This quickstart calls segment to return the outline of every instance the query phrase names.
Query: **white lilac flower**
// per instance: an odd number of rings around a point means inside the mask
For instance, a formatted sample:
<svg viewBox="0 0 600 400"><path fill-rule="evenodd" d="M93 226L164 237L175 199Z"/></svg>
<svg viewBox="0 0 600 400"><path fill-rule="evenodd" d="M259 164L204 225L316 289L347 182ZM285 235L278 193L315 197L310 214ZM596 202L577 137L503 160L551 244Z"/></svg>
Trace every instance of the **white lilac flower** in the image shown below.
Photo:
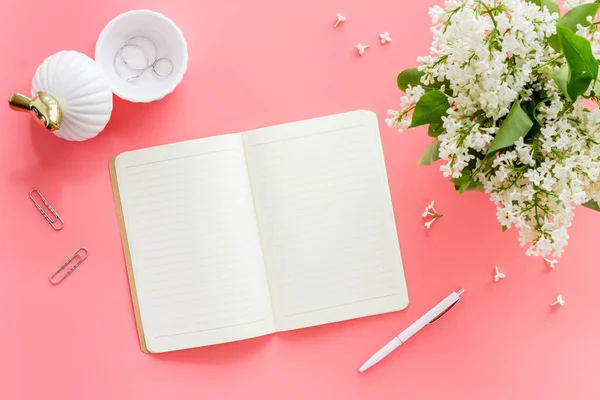
<svg viewBox="0 0 600 400"><path fill-rule="evenodd" d="M405 96L400 99L400 111L389 110L388 125L400 131L410 128L412 111L429 86L445 86L441 89L448 95L451 106L443 122L443 132L439 136L439 156L443 161L440 170L446 178L461 178L465 172L474 177L497 207L497 216L502 226L519 229L521 245L528 246L527 254L559 257L567 244L575 206L591 200L600 201L600 115L599 109L585 110L581 99L572 102L564 96L553 78L564 62L547 43L549 37L556 34L557 16L526 0L445 0L445 7L434 6L430 10L433 38L429 54L418 58L422 85L408 87ZM546 101L538 105L536 118L541 125L535 137L520 138L513 146L490 157L486 155L503 119L507 115L516 99L526 103L542 92ZM577 33L591 41L593 54L600 60L600 29L588 19L586 26L577 26ZM592 0L565 0L564 8L571 9ZM424 223L427 228L431 227L434 220Z"/></svg>
<svg viewBox="0 0 600 400"><path fill-rule="evenodd" d="M562 295L558 295L555 302L552 303L551 306L560 305L561 307L565 305L566 303Z"/></svg>
<svg viewBox="0 0 600 400"><path fill-rule="evenodd" d="M494 278L495 282L499 282L501 279L505 279L506 277L506 275L504 273L500 272L498 267L496 265L495 269L495 273Z"/></svg>
<svg viewBox="0 0 600 400"><path fill-rule="evenodd" d="M433 200L426 208L422 215L423 218L431 217L431 219L430 220L425 222L424 225L427 229L430 229L432 225L435 221L443 216L443 214L439 214L435 208Z"/></svg>
<svg viewBox="0 0 600 400"><path fill-rule="evenodd" d="M425 92L424 88L420 86L412 87L410 84L406 90L406 95L401 98L400 105L402 111L388 110L388 115L392 118L387 118L385 121L388 126L397 130L401 133L411 126L411 119L408 115Z"/></svg>

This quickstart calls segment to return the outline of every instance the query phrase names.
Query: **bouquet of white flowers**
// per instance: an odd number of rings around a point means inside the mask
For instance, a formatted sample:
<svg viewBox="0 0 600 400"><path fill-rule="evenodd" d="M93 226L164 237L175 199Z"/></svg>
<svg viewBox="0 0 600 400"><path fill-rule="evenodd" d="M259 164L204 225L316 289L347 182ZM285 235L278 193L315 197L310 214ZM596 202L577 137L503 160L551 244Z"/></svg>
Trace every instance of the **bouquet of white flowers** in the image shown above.
<svg viewBox="0 0 600 400"><path fill-rule="evenodd" d="M497 206L497 216L504 230L514 226L520 230L521 245L529 245L527 254L560 257L567 243L575 205L585 205L600 212L600 109L589 104L600 104L600 82L598 78L600 51L598 23L593 22L600 7L600 1L567 0L563 6L568 12L562 16L555 0L445 0L445 8L436 6L431 9L433 39L428 56L418 58L419 67L400 72L397 82L403 93L399 111L389 110L388 125L400 130L426 125L433 140L419 163L428 165L440 159L444 161L440 168L460 193L469 190L486 191Z"/></svg>

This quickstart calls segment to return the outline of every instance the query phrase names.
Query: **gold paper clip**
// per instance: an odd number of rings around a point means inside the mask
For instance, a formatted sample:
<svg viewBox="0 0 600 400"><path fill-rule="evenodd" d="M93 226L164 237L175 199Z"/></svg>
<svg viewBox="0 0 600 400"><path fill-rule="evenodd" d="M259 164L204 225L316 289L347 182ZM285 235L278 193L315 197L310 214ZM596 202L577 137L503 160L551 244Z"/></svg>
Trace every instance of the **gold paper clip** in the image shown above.
<svg viewBox="0 0 600 400"><path fill-rule="evenodd" d="M38 190L35 189L30 191L29 197L33 202L36 207L45 218L49 222L53 229L60 230L64 227L64 223L62 219L49 203L46 199ZM39 202L35 199L34 194L37 194L42 202L47 208L47 209L52 215L52 217L47 213Z"/></svg>
<svg viewBox="0 0 600 400"><path fill-rule="evenodd" d="M86 248L82 247L73 254L50 278L50 282L54 285L57 285L70 275L81 263L87 259L88 255L88 251ZM57 281L54 280L57 274L58 274L71 263L74 259L78 259L71 268Z"/></svg>

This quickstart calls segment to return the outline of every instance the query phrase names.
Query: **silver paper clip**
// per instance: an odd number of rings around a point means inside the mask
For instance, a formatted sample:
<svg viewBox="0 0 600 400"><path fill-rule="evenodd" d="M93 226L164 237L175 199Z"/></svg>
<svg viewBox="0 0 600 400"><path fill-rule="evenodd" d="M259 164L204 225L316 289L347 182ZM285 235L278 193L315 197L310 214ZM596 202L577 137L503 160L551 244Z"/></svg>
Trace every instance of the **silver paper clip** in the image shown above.
<svg viewBox="0 0 600 400"><path fill-rule="evenodd" d="M64 223L62 219L49 203L43 195L37 190L35 189L30 191L29 197L33 202L36 207L45 218L49 222L53 229L60 230L64 227ZM34 194L37 194L47 209L52 215L52 217L47 213L39 202L35 199Z"/></svg>
<svg viewBox="0 0 600 400"><path fill-rule="evenodd" d="M70 275L81 263L87 259L89 253L86 248L82 247L73 254L50 278L50 282L54 285L57 285ZM75 259L78 259L69 270L57 281L53 279Z"/></svg>

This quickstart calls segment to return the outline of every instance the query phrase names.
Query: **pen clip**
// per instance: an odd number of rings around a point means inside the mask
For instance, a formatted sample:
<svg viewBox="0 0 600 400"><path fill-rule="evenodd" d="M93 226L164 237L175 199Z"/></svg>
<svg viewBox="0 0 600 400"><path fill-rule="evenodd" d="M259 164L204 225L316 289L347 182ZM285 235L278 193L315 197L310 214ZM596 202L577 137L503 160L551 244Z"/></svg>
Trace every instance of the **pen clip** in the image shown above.
<svg viewBox="0 0 600 400"><path fill-rule="evenodd" d="M450 305L447 309L437 316L431 320L428 324L428 325L433 324L433 323L438 321L438 320L449 312L460 300L460 298L458 298L455 302Z"/></svg>

